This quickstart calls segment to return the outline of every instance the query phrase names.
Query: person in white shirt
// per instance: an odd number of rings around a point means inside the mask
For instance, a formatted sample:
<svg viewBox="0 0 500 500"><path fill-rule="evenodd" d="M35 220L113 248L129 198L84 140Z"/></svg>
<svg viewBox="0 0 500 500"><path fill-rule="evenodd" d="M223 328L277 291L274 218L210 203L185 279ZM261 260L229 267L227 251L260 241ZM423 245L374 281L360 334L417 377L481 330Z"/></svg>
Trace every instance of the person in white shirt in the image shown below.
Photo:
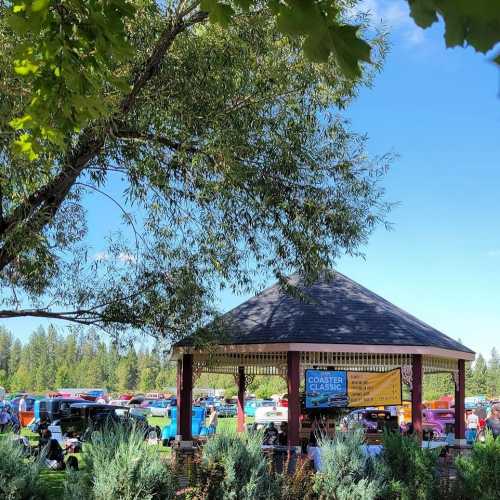
<svg viewBox="0 0 500 500"><path fill-rule="evenodd" d="M479 417L470 410L467 413L466 417L467 437L467 442L472 443L476 440L479 424Z"/></svg>

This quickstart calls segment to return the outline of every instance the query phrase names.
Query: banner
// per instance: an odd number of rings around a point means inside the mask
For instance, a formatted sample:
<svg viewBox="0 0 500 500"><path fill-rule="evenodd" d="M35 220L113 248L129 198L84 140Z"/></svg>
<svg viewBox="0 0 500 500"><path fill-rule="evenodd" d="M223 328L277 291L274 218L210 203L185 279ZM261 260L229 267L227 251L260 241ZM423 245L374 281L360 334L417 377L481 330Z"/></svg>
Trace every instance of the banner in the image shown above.
<svg viewBox="0 0 500 500"><path fill-rule="evenodd" d="M305 371L305 408L310 409L316 409L342 407L361 407L402 405L402 399L401 371L399 368L388 372L370 372L322 370L309 369Z"/></svg>
<svg viewBox="0 0 500 500"><path fill-rule="evenodd" d="M399 368L394 370L386 372L363 372L349 371L347 376L348 382L348 395L349 399L348 406L353 407L383 406L396 405L402 405L402 399L401 371Z"/></svg>
<svg viewBox="0 0 500 500"><path fill-rule="evenodd" d="M340 371L318 370L308 369L305 373L305 389L306 393L305 404L307 409L322 408L343 407L347 406L347 380L345 371Z"/></svg>

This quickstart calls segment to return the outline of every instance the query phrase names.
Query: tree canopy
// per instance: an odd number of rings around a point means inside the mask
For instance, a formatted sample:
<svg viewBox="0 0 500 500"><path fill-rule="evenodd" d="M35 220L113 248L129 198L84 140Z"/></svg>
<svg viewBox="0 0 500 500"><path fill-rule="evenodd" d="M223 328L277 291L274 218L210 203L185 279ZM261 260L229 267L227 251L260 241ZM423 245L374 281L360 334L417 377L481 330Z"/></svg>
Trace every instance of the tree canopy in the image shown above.
<svg viewBox="0 0 500 500"><path fill-rule="evenodd" d="M48 141L62 148L68 147L67 130L84 129L92 120L108 115L109 109L100 97L105 87L113 89L119 103L121 94L121 109L128 110L145 81L138 76L131 80L122 68L133 61L134 47L128 27L141 17L144 3L130 0L8 0L2 3L5 20L18 36L12 68L29 83L23 104L10 121L10 126L18 132L10 137L18 152L34 160ZM373 62L373 45L365 37L358 17L350 15L357 0L167 0L156 5L159 21L169 21L163 26L162 41L155 56L159 59L178 33L207 18L218 25L227 26L243 14L259 15L264 12L275 21L275 28L284 35L298 41L309 61L334 63L347 78L356 79L362 76L362 64ZM442 18L445 25L445 42L448 47L469 45L486 54L500 39L500 9L497 2L486 0L408 0L413 20L425 29Z"/></svg>
<svg viewBox="0 0 500 500"><path fill-rule="evenodd" d="M261 275L281 277L292 269L313 278L343 252L355 254L377 222L384 221L387 208L379 182L390 158L369 158L364 150L365 137L352 132L339 113L355 95L360 85L370 84L371 71L382 63L384 48L384 37L372 37L375 66L363 67L361 79L347 79L336 64L316 64L305 57L299 43L277 33L272 16L265 10L235 17L228 27L206 22L207 15L196 6L187 11L184 2L166 11L152 1L135 4L135 16L124 27L132 54L128 61L114 60L113 73L131 84L123 94L105 82L99 85L97 103L104 111L92 116L92 122L80 129L64 130L64 148L49 141L32 161L11 151L9 134L1 136L0 274L3 306L0 317L38 316L100 327L115 335L134 329L157 336L179 338L213 315L211 296L218 288L230 286L239 291L250 289ZM1 116L18 115L34 87L25 77L8 72L19 36L2 20L0 66L2 91ZM88 246L85 204L92 194L109 200L123 216L123 225L110 228L107 247L97 252ZM93 109L85 100L81 109Z"/></svg>

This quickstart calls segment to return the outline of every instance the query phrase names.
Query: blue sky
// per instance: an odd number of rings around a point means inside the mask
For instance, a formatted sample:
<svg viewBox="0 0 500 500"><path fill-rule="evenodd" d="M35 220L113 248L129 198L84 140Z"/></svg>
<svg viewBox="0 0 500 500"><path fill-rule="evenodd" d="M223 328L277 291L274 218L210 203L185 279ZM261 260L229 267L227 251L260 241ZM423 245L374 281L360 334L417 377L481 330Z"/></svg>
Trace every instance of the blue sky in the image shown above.
<svg viewBox="0 0 500 500"><path fill-rule="evenodd" d="M383 183L390 201L399 202L389 217L394 226L392 231L376 230L365 249L366 259L343 258L338 263L338 270L450 336L461 339L467 346L488 356L492 346L500 347L500 109L500 72L484 56L469 49L444 49L442 25L424 31L416 27L408 16L405 1L365 1L377 23L381 17L390 28L392 46L383 71L376 79L372 89L364 89L348 111L353 130L368 133L370 154L393 152L399 155ZM89 206L89 225L94 233L104 232L111 216L102 217L102 213L119 215L109 201L94 196ZM36 319L20 319L2 322L23 339L41 322ZM248 297L221 295L221 310L228 310Z"/></svg>

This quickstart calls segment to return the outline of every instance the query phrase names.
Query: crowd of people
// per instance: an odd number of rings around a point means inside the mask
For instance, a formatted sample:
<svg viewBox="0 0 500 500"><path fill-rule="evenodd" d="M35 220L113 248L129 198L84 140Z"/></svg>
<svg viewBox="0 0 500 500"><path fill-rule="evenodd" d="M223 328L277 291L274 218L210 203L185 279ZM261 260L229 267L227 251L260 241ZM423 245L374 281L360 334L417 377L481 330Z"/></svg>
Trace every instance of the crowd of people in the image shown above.
<svg viewBox="0 0 500 500"><path fill-rule="evenodd" d="M5 433L3 432L11 431L17 434L20 430L20 425L19 420L17 414L13 411L9 405L4 405L0 411L0 433Z"/></svg>
<svg viewBox="0 0 500 500"><path fill-rule="evenodd" d="M478 437L480 432L486 429L491 432L494 438L500 437L500 403L496 403L491 406L492 407L488 415L484 408L480 408L473 410L467 410L466 415L466 438L469 443L475 442Z"/></svg>

